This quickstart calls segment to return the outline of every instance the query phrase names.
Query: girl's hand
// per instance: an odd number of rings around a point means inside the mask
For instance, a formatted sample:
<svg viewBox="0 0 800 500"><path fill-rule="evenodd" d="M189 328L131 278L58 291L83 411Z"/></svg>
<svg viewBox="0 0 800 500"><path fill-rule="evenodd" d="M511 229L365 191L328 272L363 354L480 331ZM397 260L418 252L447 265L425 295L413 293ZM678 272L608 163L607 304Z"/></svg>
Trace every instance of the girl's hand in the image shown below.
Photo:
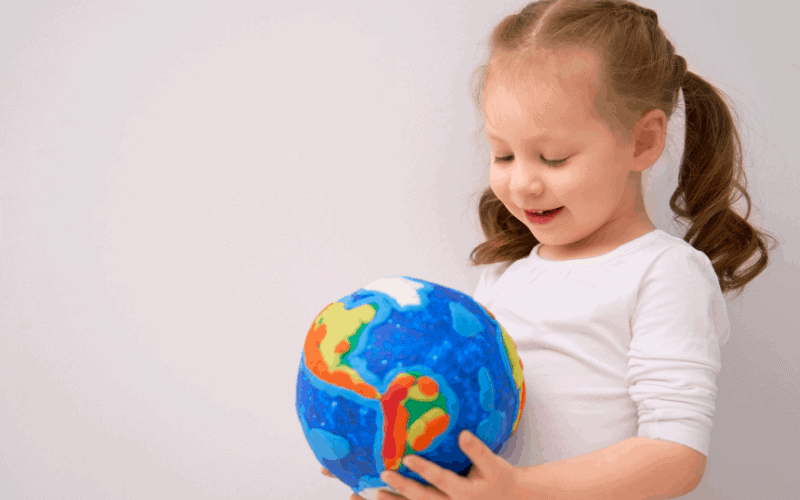
<svg viewBox="0 0 800 500"><path fill-rule="evenodd" d="M395 500L402 498L413 500L516 500L529 497L532 492L524 490L520 475L521 469L515 467L494 453L479 439L467 431L463 431L459 437L459 445L462 450L471 460L473 464L466 478L418 456L406 456L402 463L428 481L432 486L424 486L419 482L392 471L384 471L381 475L381 479L403 495L402 497L386 491L379 492L376 498L380 500ZM350 499L356 500L357 496Z"/></svg>

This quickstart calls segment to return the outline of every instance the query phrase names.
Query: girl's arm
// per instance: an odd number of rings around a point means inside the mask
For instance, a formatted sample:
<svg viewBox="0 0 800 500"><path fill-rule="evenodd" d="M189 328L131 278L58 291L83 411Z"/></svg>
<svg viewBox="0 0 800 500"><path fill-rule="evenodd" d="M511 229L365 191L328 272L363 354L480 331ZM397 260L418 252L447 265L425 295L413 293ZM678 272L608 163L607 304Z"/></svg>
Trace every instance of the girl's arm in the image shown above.
<svg viewBox="0 0 800 500"><path fill-rule="evenodd" d="M530 467L523 467L520 476L523 486L534 494L531 498L614 500L669 499L687 494L699 485L705 471L706 455L679 443L642 437L633 437L613 445L570 459L552 462Z"/></svg>

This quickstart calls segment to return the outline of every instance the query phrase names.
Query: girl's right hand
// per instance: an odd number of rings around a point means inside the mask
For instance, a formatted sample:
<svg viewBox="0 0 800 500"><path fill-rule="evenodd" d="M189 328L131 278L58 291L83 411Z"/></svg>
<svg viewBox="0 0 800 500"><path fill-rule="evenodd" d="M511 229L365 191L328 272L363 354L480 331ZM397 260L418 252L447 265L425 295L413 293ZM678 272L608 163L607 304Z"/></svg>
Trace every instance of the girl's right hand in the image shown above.
<svg viewBox="0 0 800 500"><path fill-rule="evenodd" d="M322 474L332 478L339 479L331 473L331 472L324 468L322 468ZM365 499L357 494L353 493L349 499L350 500L365 500Z"/></svg>

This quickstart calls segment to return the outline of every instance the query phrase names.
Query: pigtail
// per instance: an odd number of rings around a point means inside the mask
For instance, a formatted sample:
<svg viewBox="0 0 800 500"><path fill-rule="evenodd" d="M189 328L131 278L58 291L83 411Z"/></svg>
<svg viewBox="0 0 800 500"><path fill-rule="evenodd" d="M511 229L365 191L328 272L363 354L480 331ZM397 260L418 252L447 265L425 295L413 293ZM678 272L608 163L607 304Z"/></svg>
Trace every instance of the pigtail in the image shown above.
<svg viewBox="0 0 800 500"><path fill-rule="evenodd" d="M738 297L743 286L763 271L768 264L768 251L765 240L773 237L754 228L747 220L750 215L751 201L746 189L746 176L743 167L741 141L732 115L721 94L716 88L694 73L686 72L683 81L686 121L685 149L680 168L677 188L670 199L670 207L677 214L674 219L684 218L690 221L684 240L708 256L718 277L723 292L739 289ZM746 213L743 218L732 207L742 196L746 198L747 206ZM757 261L737 274L737 270L757 253L760 254ZM679 64L686 66L686 61L679 57ZM736 190L741 195L734 198Z"/></svg>

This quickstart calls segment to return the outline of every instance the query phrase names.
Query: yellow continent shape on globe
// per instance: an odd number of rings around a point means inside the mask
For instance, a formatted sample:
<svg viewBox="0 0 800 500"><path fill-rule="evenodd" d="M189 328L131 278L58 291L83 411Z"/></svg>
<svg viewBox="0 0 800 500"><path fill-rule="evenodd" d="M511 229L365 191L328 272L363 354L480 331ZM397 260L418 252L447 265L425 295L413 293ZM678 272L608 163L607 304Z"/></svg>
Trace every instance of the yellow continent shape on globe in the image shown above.
<svg viewBox="0 0 800 500"><path fill-rule="evenodd" d="M518 390L520 391L520 401L517 413L512 429L511 434L515 432L521 417L523 408L525 401L525 389L523 377L523 366L518 354L516 346L513 340L506 330L500 325L502 333L504 345L512 368L514 380Z"/></svg>
<svg viewBox="0 0 800 500"><path fill-rule="evenodd" d="M366 383L357 371L342 362L342 358L351 350L362 327L374 319L376 312L374 307L368 303L350 310L346 309L344 303L336 302L327 307L318 317L317 324L326 326L326 334L319 343L318 348L330 372L344 372L352 379L354 384Z"/></svg>

